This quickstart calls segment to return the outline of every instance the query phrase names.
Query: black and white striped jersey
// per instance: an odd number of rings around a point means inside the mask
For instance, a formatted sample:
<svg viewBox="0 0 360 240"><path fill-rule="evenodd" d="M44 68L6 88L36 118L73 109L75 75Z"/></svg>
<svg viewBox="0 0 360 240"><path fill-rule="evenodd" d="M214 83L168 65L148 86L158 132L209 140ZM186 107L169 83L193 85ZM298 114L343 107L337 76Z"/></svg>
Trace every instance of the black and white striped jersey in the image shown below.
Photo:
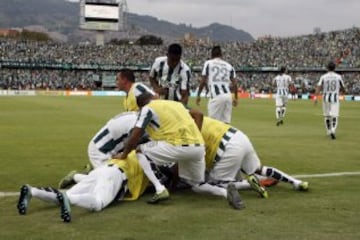
<svg viewBox="0 0 360 240"><path fill-rule="evenodd" d="M181 97L180 90L184 90L188 91L190 85L191 71L189 67L186 63L181 60L179 64L173 69L170 69L167 63L167 56L164 56L156 58L150 70L149 76L156 79L159 85L165 88L169 88L169 93L167 99L171 100L180 101Z"/></svg>
<svg viewBox="0 0 360 240"><path fill-rule="evenodd" d="M319 81L317 85L321 87L322 87L323 100L326 102L334 103L338 102L340 89L342 87L344 87L344 83L342 78L341 75L331 71L321 76Z"/></svg>
<svg viewBox="0 0 360 240"><path fill-rule="evenodd" d="M230 86L231 82L236 76L235 71L232 65L225 61L220 58L216 58L207 60L204 64L202 71L202 76L207 77L210 94L211 98L221 94L226 94L231 93Z"/></svg>
<svg viewBox="0 0 360 240"><path fill-rule="evenodd" d="M105 126L100 129L92 139L92 140L99 151L105 154L111 153L112 156L123 150L126 141L129 135L131 130L134 126L136 122L137 118L137 112L125 112L116 116L108 121Z"/></svg>
<svg viewBox="0 0 360 240"><path fill-rule="evenodd" d="M292 81L291 76L290 76L286 74L279 74L281 75L277 75L273 80L273 85L277 84L276 85L277 89L277 95L282 96L288 96L289 92L289 85L290 85Z"/></svg>

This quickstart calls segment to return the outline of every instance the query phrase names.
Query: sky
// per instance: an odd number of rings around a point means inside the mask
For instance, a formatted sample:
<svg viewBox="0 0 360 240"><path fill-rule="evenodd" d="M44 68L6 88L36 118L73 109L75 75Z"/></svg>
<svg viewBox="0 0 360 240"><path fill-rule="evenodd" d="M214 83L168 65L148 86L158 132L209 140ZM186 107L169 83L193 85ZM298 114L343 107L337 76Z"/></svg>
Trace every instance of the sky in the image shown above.
<svg viewBox="0 0 360 240"><path fill-rule="evenodd" d="M360 0L127 0L129 12L144 15L148 15L177 24L180 23L190 24L194 27L201 27L216 22L228 25L245 31L249 33L255 38L268 35L284 37L300 35L313 33L315 28L320 28L322 32L345 29L355 26L360 28Z"/></svg>

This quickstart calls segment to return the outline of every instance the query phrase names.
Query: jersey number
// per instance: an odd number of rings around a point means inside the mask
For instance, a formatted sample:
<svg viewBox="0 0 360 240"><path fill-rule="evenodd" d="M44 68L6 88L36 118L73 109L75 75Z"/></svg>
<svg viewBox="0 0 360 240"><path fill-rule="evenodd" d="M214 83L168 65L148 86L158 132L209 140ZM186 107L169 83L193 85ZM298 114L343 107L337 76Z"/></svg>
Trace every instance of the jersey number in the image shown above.
<svg viewBox="0 0 360 240"><path fill-rule="evenodd" d="M214 72L214 74L212 78L212 81L215 82L223 82L227 81L228 77L228 73L227 69L223 67L213 66L211 69L212 72Z"/></svg>

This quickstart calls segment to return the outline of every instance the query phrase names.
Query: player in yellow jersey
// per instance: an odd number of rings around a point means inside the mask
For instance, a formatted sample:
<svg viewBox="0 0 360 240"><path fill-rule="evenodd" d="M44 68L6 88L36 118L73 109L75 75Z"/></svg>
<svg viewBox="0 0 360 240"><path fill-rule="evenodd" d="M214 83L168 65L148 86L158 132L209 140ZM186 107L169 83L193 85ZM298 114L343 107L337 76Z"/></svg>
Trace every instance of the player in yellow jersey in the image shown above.
<svg viewBox="0 0 360 240"><path fill-rule="evenodd" d="M230 182L234 182L240 170L247 175L247 179L251 187L259 193L262 197L267 198L268 194L264 187L261 187L255 173L265 177L273 178L278 181L287 182L293 185L296 190L308 190L308 183L297 179L273 167L262 166L254 148L248 137L241 131L229 125L217 120L208 117L204 117L201 132L205 142L206 150L206 165L208 172L208 182L216 184L224 184L225 186ZM235 181L235 186L238 186Z"/></svg>
<svg viewBox="0 0 360 240"><path fill-rule="evenodd" d="M137 148L137 156L146 175L154 186L156 191L155 195L147 202L156 203L169 198L169 193L165 186L161 183L152 170L149 162L151 162L158 166L169 166L178 162L178 167L179 177L191 185L194 191L204 193L211 193L217 195L226 197L230 205L237 209L242 208L239 193L232 186L227 189L205 183L205 152L204 141L198 128L201 124L202 120L202 114L195 115L195 122L186 108L179 102L164 100L151 100L152 96L148 93L144 93L137 98L137 104L141 109L136 123L122 154L117 157L120 159L125 159L131 151ZM145 132L149 135L150 141L137 147L138 140Z"/></svg>
<svg viewBox="0 0 360 240"><path fill-rule="evenodd" d="M78 183L65 192L60 192L59 190L49 187L43 188L33 187L27 184L21 187L20 194L17 207L20 215L26 215L31 198L35 197L45 201L57 203L60 207L61 217L64 222L71 222L71 209L70 205L75 205L93 211L100 211L106 207L111 203L115 201L126 201L135 200L139 198L145 190L149 183L136 157L135 150L128 155L126 161L111 159L107 164L97 168L92 171L87 175Z"/></svg>
<svg viewBox="0 0 360 240"><path fill-rule="evenodd" d="M118 89L126 92L127 93L126 98L125 97L123 104L125 112L126 111L137 111L140 109L139 108L136 101L136 97L140 95L144 92L146 91L150 93L155 97L153 98L158 98L158 95L152 90L145 85L141 83L137 82L135 82L135 76L133 71L129 69L122 69L117 75L117 85Z"/></svg>

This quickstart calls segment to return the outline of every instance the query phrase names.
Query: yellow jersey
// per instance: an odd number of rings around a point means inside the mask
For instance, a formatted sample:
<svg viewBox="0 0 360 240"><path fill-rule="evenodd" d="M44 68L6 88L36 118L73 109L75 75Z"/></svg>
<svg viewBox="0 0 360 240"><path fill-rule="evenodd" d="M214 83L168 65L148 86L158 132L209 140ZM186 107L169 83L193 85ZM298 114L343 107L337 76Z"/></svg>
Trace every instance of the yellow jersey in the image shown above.
<svg viewBox="0 0 360 240"><path fill-rule="evenodd" d="M206 169L210 169L213 165L213 163L215 160L218 150L223 139L223 138L226 134L232 127L229 125L217 120L207 117L204 116L203 121L201 132L202 135L205 142L206 156L205 155L206 165Z"/></svg>
<svg viewBox="0 0 360 240"><path fill-rule="evenodd" d="M141 128L145 129L151 139L157 141L165 141L173 145L185 145L204 144L204 141L200 132L195 122L187 110L182 103L168 100L154 100L142 108L137 122L135 126Z"/></svg>
<svg viewBox="0 0 360 240"><path fill-rule="evenodd" d="M122 170L123 170L127 177L128 183L127 181L128 192L125 196L123 200L126 201L131 201L136 200L142 195L149 184L149 181L143 171L136 156L136 151L134 150L128 155L127 159L123 160L116 159L112 159L108 161L108 164L113 164L117 166Z"/></svg>

